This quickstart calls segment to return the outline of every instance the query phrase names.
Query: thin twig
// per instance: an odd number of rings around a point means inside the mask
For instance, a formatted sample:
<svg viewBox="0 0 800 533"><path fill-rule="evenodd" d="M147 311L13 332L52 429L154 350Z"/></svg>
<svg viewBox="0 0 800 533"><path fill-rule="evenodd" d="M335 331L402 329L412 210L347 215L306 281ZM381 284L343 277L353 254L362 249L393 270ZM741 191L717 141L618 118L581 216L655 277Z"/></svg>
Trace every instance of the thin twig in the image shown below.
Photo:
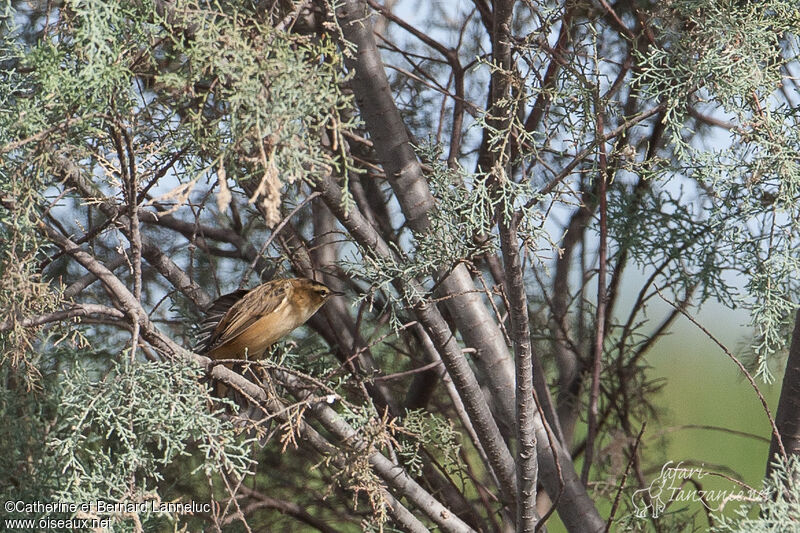
<svg viewBox="0 0 800 533"><path fill-rule="evenodd" d="M772 428L772 433L778 445L781 454L784 459L789 458L783 445L781 437L774 418L772 415L766 400L757 385L754 379L750 373L737 357L732 354L729 349L701 324L684 309L665 297L661 292L659 288L655 287L657 293L663 300L683 315L702 331L705 335L721 348L726 355L733 361L746 378L755 392L766 414Z"/></svg>
<svg viewBox="0 0 800 533"><path fill-rule="evenodd" d="M434 361L423 366L405 371L395 373L384 376L379 376L372 379L376 382L384 381L388 381L404 377L429 370L434 368L443 367L443 363L440 361Z"/></svg>
<svg viewBox="0 0 800 533"><path fill-rule="evenodd" d="M598 143L600 171L598 175L599 185L598 189L600 224L600 239L598 257L598 287L596 317L596 330L593 354L594 358L592 370L592 377L588 421L587 444L581 476L582 483L587 486L593 458L599 412L600 376L602 368L603 350L605 334L605 317L607 301L606 273L607 239L607 164L605 146L605 141ZM600 101L598 97L596 101L597 125L597 134L602 136L604 128L604 115L600 107Z"/></svg>
<svg viewBox="0 0 800 533"><path fill-rule="evenodd" d="M570 175L573 169L596 149L598 145L615 138L637 123L647 119L659 113L665 109L665 104L659 104L658 106L642 112L630 118L624 119L622 124L606 134L599 137L586 148L574 156L573 160L562 169L562 171L538 191L526 205L527 208L531 207L540 201L541 197L546 195L553 191L557 185Z"/></svg>
<svg viewBox="0 0 800 533"><path fill-rule="evenodd" d="M631 455L627 464L626 469L617 492L606 524L605 533L609 532L612 523L620 502L622 492L624 488L632 465L638 452L638 448L642 439L642 437L646 427L646 420L642 425L642 426L635 440L634 445L631 451Z"/></svg>
<svg viewBox="0 0 800 533"><path fill-rule="evenodd" d="M264 243L254 257L242 276L239 288L243 287L250 273L254 271L255 267L259 260L275 238L281 231L293 216L309 202L320 195L320 194L317 190L309 195L299 204L274 228L269 237Z"/></svg>

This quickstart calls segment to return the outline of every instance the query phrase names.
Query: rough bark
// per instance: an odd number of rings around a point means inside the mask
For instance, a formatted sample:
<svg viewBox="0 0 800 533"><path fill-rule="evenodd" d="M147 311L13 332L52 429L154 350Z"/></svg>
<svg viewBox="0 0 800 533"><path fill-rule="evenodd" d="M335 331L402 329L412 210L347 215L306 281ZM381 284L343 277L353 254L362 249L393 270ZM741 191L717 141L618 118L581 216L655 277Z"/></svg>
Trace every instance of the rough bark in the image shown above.
<svg viewBox="0 0 800 533"><path fill-rule="evenodd" d="M509 297L511 325L516 364L516 430L517 446L516 457L517 489L517 532L533 532L539 519L536 509L536 486L538 478L538 466L536 448L535 422L537 413L534 398L532 349L530 335L527 301L516 234L516 217L507 225L501 221L500 234L505 267L506 289Z"/></svg>
<svg viewBox="0 0 800 533"><path fill-rule="evenodd" d="M539 520L536 508L536 486L538 479L538 467L536 447L535 421L537 412L534 400L533 363L527 300L517 236L520 215L513 207L502 202L497 211L497 215L503 260L508 312L511 324L511 337L515 359L515 414L517 505L516 532L533 533ZM510 96L509 74L513 69L511 54L511 28L513 13L513 0L494 0L494 25L492 35L493 62L498 70L493 72L491 86L490 127L499 131L509 131L511 124L510 112L498 104ZM509 147L490 151L492 174L486 179L497 180L512 179L513 173ZM510 220L506 219L506 212L512 212Z"/></svg>
<svg viewBox="0 0 800 533"><path fill-rule="evenodd" d="M775 418L775 422L784 448L787 454L794 455L800 454L800 310L796 312L794 328L777 410ZM767 477L773 472L775 458L780 452L780 447L777 439L773 434L771 442L767 464Z"/></svg>

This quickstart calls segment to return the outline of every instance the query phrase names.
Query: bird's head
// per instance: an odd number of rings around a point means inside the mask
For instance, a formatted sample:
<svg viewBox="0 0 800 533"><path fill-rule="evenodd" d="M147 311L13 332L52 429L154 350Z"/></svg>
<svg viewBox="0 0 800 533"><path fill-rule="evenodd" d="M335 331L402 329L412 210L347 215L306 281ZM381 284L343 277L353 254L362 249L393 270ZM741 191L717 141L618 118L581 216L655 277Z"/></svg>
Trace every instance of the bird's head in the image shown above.
<svg viewBox="0 0 800 533"><path fill-rule="evenodd" d="M308 279L302 278L297 280L297 284L295 287L295 292L300 293L303 297L307 299L311 307L318 308L323 304L331 297L338 294L325 285L321 283Z"/></svg>

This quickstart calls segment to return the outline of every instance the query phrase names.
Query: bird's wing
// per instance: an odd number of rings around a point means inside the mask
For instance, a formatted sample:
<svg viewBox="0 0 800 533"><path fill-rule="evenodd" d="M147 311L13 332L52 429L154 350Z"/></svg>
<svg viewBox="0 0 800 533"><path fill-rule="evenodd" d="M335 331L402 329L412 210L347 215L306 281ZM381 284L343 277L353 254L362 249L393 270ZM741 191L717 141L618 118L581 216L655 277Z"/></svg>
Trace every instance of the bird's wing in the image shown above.
<svg viewBox="0 0 800 533"><path fill-rule="evenodd" d="M278 280L266 283L248 292L232 305L215 326L208 345L209 351L236 337L247 329L263 316L272 312L286 299L288 285L285 280Z"/></svg>
<svg viewBox="0 0 800 533"><path fill-rule="evenodd" d="M233 292L220 296L205 309L206 317L202 320L195 345L194 352L202 354L208 352L215 343L216 339L215 331L217 327L234 304L241 300L246 294L250 292L250 289L240 289Z"/></svg>

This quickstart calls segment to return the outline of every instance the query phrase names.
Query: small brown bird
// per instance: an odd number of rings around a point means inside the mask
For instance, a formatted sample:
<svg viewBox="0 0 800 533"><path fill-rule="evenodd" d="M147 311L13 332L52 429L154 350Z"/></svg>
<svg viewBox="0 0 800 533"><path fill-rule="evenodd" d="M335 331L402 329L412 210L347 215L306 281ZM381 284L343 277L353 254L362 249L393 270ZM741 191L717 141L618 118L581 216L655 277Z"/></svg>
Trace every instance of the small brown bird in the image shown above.
<svg viewBox="0 0 800 533"><path fill-rule="evenodd" d="M220 297L207 309L207 316L202 325L196 351L207 355L213 359L257 359L262 357L266 349L293 330L307 321L334 293L325 285L306 278L272 280L251 290L239 290Z"/></svg>

